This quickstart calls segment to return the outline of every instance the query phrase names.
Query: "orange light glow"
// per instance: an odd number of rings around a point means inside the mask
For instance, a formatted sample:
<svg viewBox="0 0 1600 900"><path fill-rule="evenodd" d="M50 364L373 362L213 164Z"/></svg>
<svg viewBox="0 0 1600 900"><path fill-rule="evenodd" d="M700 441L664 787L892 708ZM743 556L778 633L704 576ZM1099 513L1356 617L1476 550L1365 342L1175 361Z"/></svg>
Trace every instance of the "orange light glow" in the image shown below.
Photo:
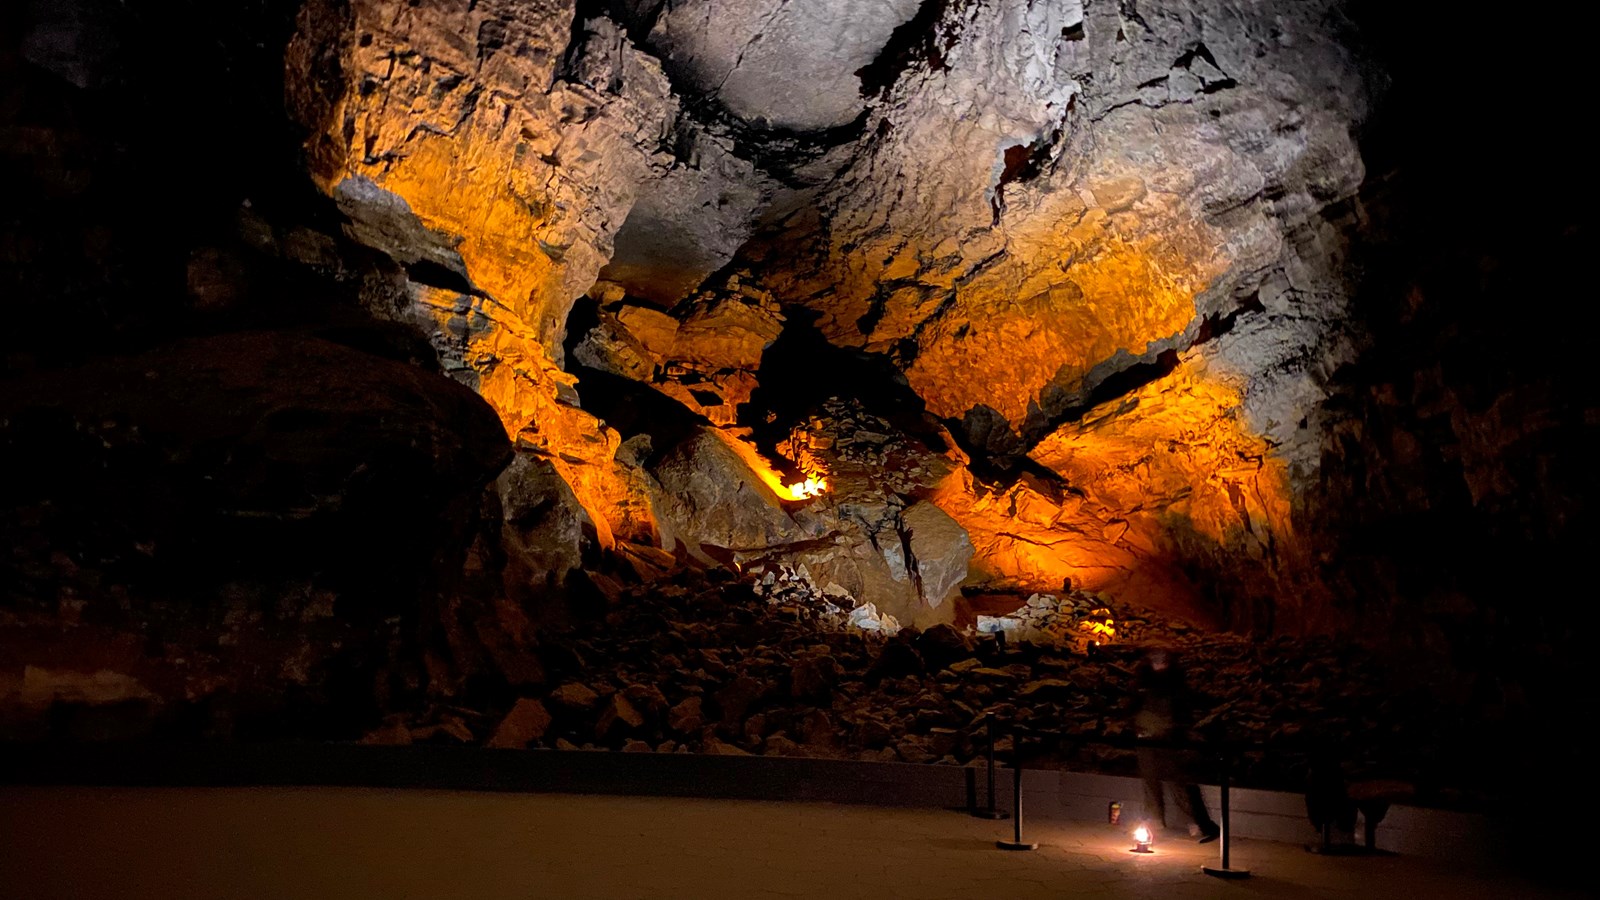
<svg viewBox="0 0 1600 900"><path fill-rule="evenodd" d="M789 498L795 500L803 500L819 496L827 490L827 480L809 477L802 481L792 483L786 486Z"/></svg>
<svg viewBox="0 0 1600 900"><path fill-rule="evenodd" d="M1115 638L1116 632L1112 619L1107 619L1103 622L1097 621L1082 621L1079 626L1080 630L1109 642ZM1096 641L1096 646L1100 642Z"/></svg>
<svg viewBox="0 0 1600 900"><path fill-rule="evenodd" d="M969 477L957 476L942 484L934 501L966 528L979 552L972 563L976 578L1051 591L1067 577L1079 589L1108 593L1126 602L1206 626L1209 611L1179 560L1213 557L1256 561L1262 573L1296 564L1288 468L1269 442L1251 429L1242 411L1243 401L1235 380L1192 357L1170 374L1091 411L1042 440L1029 457L1058 474L1075 491L1053 498L1022 484L991 492ZM1101 630L1109 611L1097 610L1080 626L1083 637L1110 641L1116 622Z"/></svg>
<svg viewBox="0 0 1600 900"><path fill-rule="evenodd" d="M810 472L803 480L786 482L784 475L753 446L745 440L719 428L716 433L723 438L724 443L732 449L760 480L768 486L779 499L793 501L814 499L827 491L830 486L824 472Z"/></svg>

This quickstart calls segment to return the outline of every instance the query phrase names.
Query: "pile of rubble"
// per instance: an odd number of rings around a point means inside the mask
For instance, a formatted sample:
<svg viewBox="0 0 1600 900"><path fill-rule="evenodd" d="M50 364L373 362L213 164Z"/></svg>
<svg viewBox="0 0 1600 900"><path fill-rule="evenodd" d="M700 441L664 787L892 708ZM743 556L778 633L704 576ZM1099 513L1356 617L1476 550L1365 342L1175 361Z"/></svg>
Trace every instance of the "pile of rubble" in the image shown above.
<svg viewBox="0 0 1600 900"><path fill-rule="evenodd" d="M1002 636L1004 640L1021 641L1066 648L1082 653L1115 643L1180 645L1201 640L1201 635L1188 625L1127 609L1114 613L1114 602L1107 596L1085 591L1067 590L1057 594L1034 593L1015 611L1002 616L977 615L977 634Z"/></svg>
<svg viewBox="0 0 1600 900"><path fill-rule="evenodd" d="M807 611L816 616L819 626L834 631L851 629L893 635L901 629L900 623L892 616L880 611L874 602L855 599L847 590L834 581L819 590L805 565L801 564L797 569L781 565L777 571L767 571L751 586L756 595L766 600L769 605L797 611Z"/></svg>
<svg viewBox="0 0 1600 900"><path fill-rule="evenodd" d="M793 428L787 440L779 443L777 452L797 463L802 470L829 472L836 482L856 482L861 488L911 495L935 483L951 471L953 461L918 444L885 419L867 412L858 400L833 398L824 403L818 411Z"/></svg>
<svg viewBox="0 0 1600 900"><path fill-rule="evenodd" d="M981 615L977 617L977 631L982 634L1003 635L1005 639L1071 647L1082 652L1112 642L1116 639L1115 619L1103 600L1093 595L1070 594L1064 599L1055 595L1034 593L1021 608L1005 616L995 617Z"/></svg>
<svg viewBox="0 0 1600 900"><path fill-rule="evenodd" d="M473 709L470 704L393 716L364 740L381 743L436 741L506 747L813 756L961 765L984 754L987 716L1026 735L1029 765L1060 765L1125 774L1134 771L1132 751L1105 743L1129 739L1141 647L1114 643L1086 648L970 635L948 625L902 630L842 596L819 591L796 572L751 585L690 579L625 590L605 616L545 640L536 653L542 676L511 697ZM1265 745L1241 761L1243 782L1295 790L1303 786L1308 748L1336 748L1358 772L1412 780L1451 776L1438 762L1447 711L1427 692L1400 693L1385 668L1349 645L1286 639L1257 642L1234 636L1204 636L1165 629L1181 650L1196 696L1196 735ZM1076 616L1078 596L1040 598L1028 610L1053 610L1057 621L1093 621ZM1122 610L1118 624L1135 618Z"/></svg>

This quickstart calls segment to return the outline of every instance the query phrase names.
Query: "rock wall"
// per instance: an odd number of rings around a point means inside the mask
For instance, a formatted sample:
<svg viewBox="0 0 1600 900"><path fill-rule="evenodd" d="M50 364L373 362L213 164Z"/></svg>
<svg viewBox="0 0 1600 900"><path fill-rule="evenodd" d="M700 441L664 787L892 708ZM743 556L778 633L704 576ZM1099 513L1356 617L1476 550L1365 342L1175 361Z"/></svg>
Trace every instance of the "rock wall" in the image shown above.
<svg viewBox="0 0 1600 900"><path fill-rule="evenodd" d="M984 498L996 491L947 488L941 504L979 537L979 576L1050 589L1066 577L1246 626L1265 618L1258 606L1308 581L1294 520L1294 498L1315 479L1319 449L1318 408L1331 373L1352 355L1343 266L1353 226L1345 206L1365 176L1354 133L1368 114L1369 74L1346 42L1348 25L1336 3L1305 4L1288 11L1235 3L1016 4L944 4L868 113L867 135L837 179L797 199L790 213L746 251L779 298L816 309L829 339L895 359L915 392L981 458L1039 461L1063 481L1040 494L1017 482L1001 490L1033 511ZM1285 620L1306 625L1322 614L1313 595L1282 610ZM1074 498L1064 504L1046 498L1064 488Z"/></svg>
<svg viewBox="0 0 1600 900"><path fill-rule="evenodd" d="M1270 596L1306 582L1293 500L1315 474L1326 378L1351 352L1342 269L1351 223L1347 204L1365 174L1352 134L1367 115L1370 76L1347 41L1350 25L1333 0L1281 10L1220 2L890 5L868 23L849 2L799 12L783 5L601 4L606 16L564 5L429 3L398 10L373 1L305 6L289 53L290 107L309 129L312 171L349 220L348 234L405 265L412 299L389 314L421 324L449 366L493 404L520 446L552 464L585 508L599 540L662 541L650 514L649 482L615 459L622 436L580 409L561 346L571 304L605 275L603 320L575 345L585 366L650 383L721 427L739 426L770 331L745 349L732 348L707 310L659 313L642 304L676 302L738 250L755 295L813 311L827 340L892 360L920 399L981 461L1013 468L1031 455L1061 482L1035 498L1066 491L1090 499L1091 521L1058 527L1078 514L1051 500L1051 526L1026 525L974 490L943 489L941 507L981 538L978 577L1049 589L1065 578L1128 589L1130 597L1245 626L1272 621ZM1302 625L1318 618L1321 600L1311 595L1285 617ZM1088 449L1108 432L1120 449Z"/></svg>
<svg viewBox="0 0 1600 900"><path fill-rule="evenodd" d="M577 18L572 4L439 2L395 7L384 2L309 3L302 9L287 59L289 107L311 134L306 146L313 174L347 218L350 237L386 253L407 268L410 302L384 313L417 323L430 334L447 367L489 400L520 447L552 463L572 487L607 547L615 535L648 541L653 538L645 500L628 473L614 463L619 437L575 405L571 377L561 370L566 321L572 303L593 284L645 183L651 196L678 196L688 204L725 181L730 192L698 226L709 232L740 233L761 191L749 165L731 157L722 144L689 136L693 151L682 160L678 103L656 60L635 50L609 19ZM708 258L706 272L725 258Z"/></svg>
<svg viewBox="0 0 1600 900"><path fill-rule="evenodd" d="M1193 344L1206 317L1222 318L1252 296L1281 313L1330 320L1340 316L1337 280L1324 297L1283 296L1304 248L1320 264L1323 249L1307 244L1325 206L1354 194L1364 172L1350 132L1366 115L1366 84L1357 63L1339 42L1337 4L1308 4L1275 16L1262 6L1215 3L1015 4L949 5L931 30L929 53L904 70L869 116L868 132L850 166L791 218L773 245L787 255L797 241L806 252L797 260L773 259L769 280L782 298L822 309L824 329L833 339L899 355L913 385L939 416L958 419L996 412L1022 437L1035 440L1100 381L1164 348ZM1320 350L1315 329L1281 352Z"/></svg>
<svg viewBox="0 0 1600 900"><path fill-rule="evenodd" d="M1186 646L1214 728L1344 750L1363 773L1415 779L1422 797L1514 772L1509 808L1569 790L1555 775L1588 763L1575 732L1595 688L1587 657L1597 411L1584 274L1594 254L1582 143L1563 131L1583 102L1581 29L1511 31L1395 4L1227 0L1059 2L491 2L27 0L0 8L0 277L10 314L0 347L0 642L0 740L319 738L960 761L972 756L988 709L1066 738L1121 735L1137 641ZM972 641L960 630L979 616L1068 646ZM1304 783L1281 759L1250 774L1282 787ZM1382 651L1283 635L1341 630Z"/></svg>
<svg viewBox="0 0 1600 900"><path fill-rule="evenodd" d="M80 0L26 6L7 55L7 159L29 176L14 190L41 230L6 222L7 284L28 298L54 293L92 336L63 352L138 351L176 336L350 318L363 340L427 365L430 349L370 327L372 317L422 333L440 367L491 404L518 454L479 513L496 530L470 556L520 607L535 607L611 551L646 576L690 561L796 567L907 620L945 615L961 589L1058 590L1064 581L1206 624L1265 630L1348 628L1395 591L1398 567L1374 560L1353 536L1397 510L1470 512L1510 535L1512 520L1580 517L1586 481L1547 460L1588 423L1583 398L1539 366L1505 366L1513 391L1464 375L1454 350L1430 343L1415 370L1384 341L1416 341L1426 322L1453 336L1448 303L1471 285L1372 272L1385 256L1417 249L1385 230L1426 230L1380 207L1438 200L1391 193L1382 135L1417 132L1377 117L1389 80L1367 50L1383 42L1364 3L1225 0L733 3L309 0L236 15ZM219 130L249 152L236 164L187 139L166 159L152 140L131 156L118 141L155 109L173 63L116 44L128 21L144 36L181 22L260 50L234 82L180 79L197 109L216 109L235 82L272 98L271 126ZM9 372L53 365L32 335L50 330L50 305L31 302L5 345ZM821 395L779 404L775 388L814 379L886 422L881 441ZM184 191L181 235L145 228L146 215L190 167L215 191ZM829 343L814 359L776 362L786 340L814 326ZM1492 355L1496 299L1466 329L1480 356ZM1436 259L1454 273L1498 257L1482 238L1471 255ZM833 493L798 500L785 486L827 472ZM1548 499L1522 504L1516 486L1532 481ZM282 200L309 180L317 198ZM1512 254L1526 270L1540 247Z"/></svg>

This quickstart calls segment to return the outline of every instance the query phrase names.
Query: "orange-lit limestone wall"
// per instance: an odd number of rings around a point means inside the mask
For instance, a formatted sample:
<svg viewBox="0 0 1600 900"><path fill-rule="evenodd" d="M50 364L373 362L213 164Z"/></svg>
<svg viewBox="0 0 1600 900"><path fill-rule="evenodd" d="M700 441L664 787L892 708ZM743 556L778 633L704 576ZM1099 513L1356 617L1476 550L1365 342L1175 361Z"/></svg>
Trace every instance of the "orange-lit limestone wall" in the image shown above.
<svg viewBox="0 0 1600 900"><path fill-rule="evenodd" d="M431 321L442 356L459 355L517 443L551 458L609 543L609 531L646 539L649 509L633 478L613 461L619 438L596 419L560 400L571 395L572 380L554 364L570 303L592 283L649 167L641 146L653 146L664 115L673 107L666 79L654 65L618 49L614 81L627 80L628 94L604 94L554 78L571 33L572 3L512 9L509 0L444 4L309 0L287 56L289 106L312 132L307 144L314 175L350 219L352 236L406 263L426 262L465 274L471 294L417 287L413 317Z"/></svg>
<svg viewBox="0 0 1600 900"><path fill-rule="evenodd" d="M436 289L419 290L416 309L444 333L467 333L464 361L477 375L476 389L495 410L518 447L549 459L593 520L603 546L610 546L615 538L653 544L657 529L648 499L647 476L614 460L621 436L587 412L559 400L558 394L571 391L577 379L553 364L524 324L493 304L473 297Z"/></svg>
<svg viewBox="0 0 1600 900"><path fill-rule="evenodd" d="M955 289L955 307L918 335L919 352L906 377L936 415L958 418L975 404L987 405L1012 422L1021 422L1048 384L1074 389L1094 366L1123 350L1141 356L1151 343L1179 336L1197 316L1193 298L1227 267L1206 227L1164 209L1158 218L1172 228L1150 236L1116 226L1103 208L1086 209L1080 204L1069 207L1065 228L1045 214L1024 218L1019 227L1005 230L1006 258L980 271Z"/></svg>
<svg viewBox="0 0 1600 900"><path fill-rule="evenodd" d="M914 338L917 350L905 373L912 387L938 417L959 419L975 406L986 406L1019 424L1052 385L1073 392L1089 370L1122 352L1142 355L1153 343L1174 341L1197 319L1194 298L1230 270L1233 247L1177 196L1148 190L1140 177L1121 175L1084 179L1082 185L1016 196L997 225L983 196L959 197L942 216L923 210L894 209L895 221L834 222L826 229L801 221L784 238L805 248L791 258L788 244L777 245L767 283L779 297L819 311L818 326L832 342L887 353Z"/></svg>
<svg viewBox="0 0 1600 900"><path fill-rule="evenodd" d="M975 490L970 480L946 482L935 501L969 530L977 549L973 580L1007 581L1041 589L1057 588L1068 577L1074 585L1210 625L1240 624L1237 608L1219 609L1212 595L1219 591L1271 591L1300 574L1303 563L1294 535L1287 468L1242 420L1238 391L1193 354L1169 375L1090 411L1082 420L1061 427L1036 448L1031 458L1060 475L1068 487L1063 498L1049 498L1024 482L1001 494ZM1187 573L1214 570L1235 578L1227 585L1197 584Z"/></svg>

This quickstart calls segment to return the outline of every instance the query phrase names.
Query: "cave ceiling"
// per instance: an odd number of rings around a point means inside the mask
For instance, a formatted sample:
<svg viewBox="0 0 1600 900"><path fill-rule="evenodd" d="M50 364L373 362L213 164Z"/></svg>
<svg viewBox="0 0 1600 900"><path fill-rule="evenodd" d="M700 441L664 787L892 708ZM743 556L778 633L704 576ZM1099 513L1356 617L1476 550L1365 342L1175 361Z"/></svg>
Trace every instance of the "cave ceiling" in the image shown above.
<svg viewBox="0 0 1600 900"><path fill-rule="evenodd" d="M305 127L312 177L347 217L346 234L407 266L407 301L382 312L426 331L448 369L491 403L520 450L552 465L591 519L600 541L744 552L814 540L850 516L822 525L783 505L786 478L822 474L763 445L773 501L740 531L737 516L720 513L721 538L693 535L697 513L661 501L662 478L703 485L698 474L660 470L666 448L630 444L638 435L584 394L604 376L646 385L722 437L693 439L729 459L724 439L761 444L763 379L807 379L762 357L788 330L813 329L833 352L868 362L858 393L921 417L904 429L940 460L891 490L893 513L928 500L961 525L976 549L967 583L1043 588L1073 582L1181 607L1193 571L1222 566L1259 591L1306 582L1294 519L1297 493L1317 476L1320 406L1330 374L1355 352L1343 263L1365 169L1354 138L1382 81L1352 48L1339 2L923 0L602 0L575 4L558 0L311 0L301 11L287 57L289 111ZM876 548L887 518L852 519Z"/></svg>

